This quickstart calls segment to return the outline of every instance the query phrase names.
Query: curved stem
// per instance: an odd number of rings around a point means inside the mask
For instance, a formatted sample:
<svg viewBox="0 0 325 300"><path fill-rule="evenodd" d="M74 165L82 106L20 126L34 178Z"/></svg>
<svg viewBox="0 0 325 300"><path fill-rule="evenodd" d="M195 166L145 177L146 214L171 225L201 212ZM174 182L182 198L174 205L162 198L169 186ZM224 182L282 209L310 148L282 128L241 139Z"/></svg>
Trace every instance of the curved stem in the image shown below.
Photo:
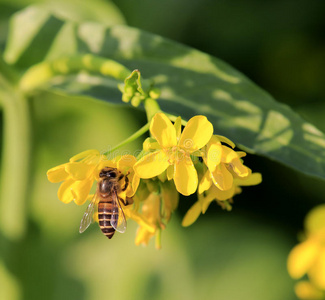
<svg viewBox="0 0 325 300"><path fill-rule="evenodd" d="M108 151L104 153L104 155L108 155L112 153L112 152L116 150L133 141L141 136L149 130L150 123L147 123L141 128L129 137L123 141L119 144Z"/></svg>
<svg viewBox="0 0 325 300"><path fill-rule="evenodd" d="M3 108L4 119L3 148L1 164L2 164L1 173L0 206L0 227L5 235L11 239L16 239L22 236L26 227L26 201L28 198L28 188L30 151L30 129L29 110L27 100L18 93L7 81L0 73L0 103Z"/></svg>
<svg viewBox="0 0 325 300"><path fill-rule="evenodd" d="M121 81L123 81L130 75L131 71L121 64L113 60L90 54L78 55L58 59L51 61L42 62L29 68L22 77L20 81L20 89L26 92L33 90L47 83L55 76L72 74L83 70L85 71L96 72L105 76L109 76Z"/></svg>

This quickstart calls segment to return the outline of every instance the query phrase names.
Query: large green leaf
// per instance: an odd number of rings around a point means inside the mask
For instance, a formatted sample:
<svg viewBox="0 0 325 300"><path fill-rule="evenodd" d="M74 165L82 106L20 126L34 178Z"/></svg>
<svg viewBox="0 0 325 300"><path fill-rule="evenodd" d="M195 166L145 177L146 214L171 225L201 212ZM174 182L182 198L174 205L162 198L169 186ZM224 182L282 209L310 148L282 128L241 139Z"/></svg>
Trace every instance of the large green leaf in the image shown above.
<svg viewBox="0 0 325 300"><path fill-rule="evenodd" d="M155 80L155 86L161 89L161 96L158 101L164 111L187 119L196 114L205 114L214 125L215 133L227 136L247 151L263 155L311 175L325 178L325 135L311 124L305 121L288 107L275 101L271 96L258 87L243 75L227 64L206 54L155 35L125 26L107 27L97 23L75 23L62 21L49 14L36 31L33 18L25 20L32 25L21 28L30 39L30 47L21 48L16 36L18 30L12 30L7 53L19 53L9 61L19 67L21 58L29 52L34 53L37 48L43 46L38 34L51 33L52 43L47 46L40 58L49 62L62 57L91 53L97 57L113 59L123 64L130 69L140 69L143 78ZM120 102L121 96L117 90L117 81L104 76L101 72L78 72L67 69L56 75L46 88L55 89L68 93L87 95L106 101ZM22 15L17 15L12 22L17 25L15 21L19 17L21 22ZM28 29L34 28L33 33Z"/></svg>
<svg viewBox="0 0 325 300"><path fill-rule="evenodd" d="M80 0L72 0L68 1L62 0L50 1L42 3L28 7L13 16L11 20L10 29L10 35L6 51L3 55L7 61L21 67L27 67L35 63L42 61L48 53L49 49L55 45L57 39L60 39L61 32L69 29L64 28L65 21L72 21L79 22L86 21L99 22L106 26L121 24L125 23L124 18L114 4L109 1L99 0L86 1ZM68 52L71 47L74 47L74 39L65 39L65 51Z"/></svg>

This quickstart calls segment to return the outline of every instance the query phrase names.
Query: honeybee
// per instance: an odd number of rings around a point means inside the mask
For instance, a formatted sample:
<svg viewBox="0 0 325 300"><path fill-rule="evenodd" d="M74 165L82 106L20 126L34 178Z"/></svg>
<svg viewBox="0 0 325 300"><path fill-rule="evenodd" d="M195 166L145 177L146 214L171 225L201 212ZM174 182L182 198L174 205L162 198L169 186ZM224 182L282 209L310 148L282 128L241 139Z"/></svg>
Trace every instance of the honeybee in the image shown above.
<svg viewBox="0 0 325 300"><path fill-rule="evenodd" d="M126 219L120 202L122 202L125 206L132 203L132 198L127 197L125 201L118 196L119 193L126 190L129 183L128 174L125 175L115 168L105 167L100 171L99 176L100 179L97 184L96 192L86 210L80 223L79 232L81 233L85 231L93 221L93 215L97 207L98 209L98 219L100 228L104 235L111 239L116 231L123 233L126 231ZM121 187L121 181L124 177L124 187Z"/></svg>

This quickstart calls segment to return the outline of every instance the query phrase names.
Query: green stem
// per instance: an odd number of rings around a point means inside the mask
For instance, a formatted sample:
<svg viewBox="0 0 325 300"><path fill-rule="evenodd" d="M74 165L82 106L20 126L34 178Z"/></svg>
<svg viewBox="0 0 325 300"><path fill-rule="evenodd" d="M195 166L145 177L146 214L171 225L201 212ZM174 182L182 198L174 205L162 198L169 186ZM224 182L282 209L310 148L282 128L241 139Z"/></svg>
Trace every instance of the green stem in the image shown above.
<svg viewBox="0 0 325 300"><path fill-rule="evenodd" d="M159 105L156 100L153 99L149 97L150 98L145 99L144 103L144 107L147 115L147 119L149 123L150 122L153 116L157 113L161 112L160 106Z"/></svg>
<svg viewBox="0 0 325 300"><path fill-rule="evenodd" d="M129 137L119 144L113 148L103 154L106 155L106 156L110 154L114 151L133 141L141 136L149 130L150 123L149 122L146 124L141 128Z"/></svg>
<svg viewBox="0 0 325 300"><path fill-rule="evenodd" d="M33 90L47 83L56 76L61 75L69 75L83 70L86 71L99 73L105 76L109 76L121 81L123 81L130 75L131 71L121 64L113 60L108 59L90 54L84 55L77 55L69 57L57 59L52 61L46 61L33 66L25 72L20 81L20 89L26 92Z"/></svg>
<svg viewBox="0 0 325 300"><path fill-rule="evenodd" d="M161 229L159 226L157 229L155 240L155 245L156 249L161 249Z"/></svg>
<svg viewBox="0 0 325 300"><path fill-rule="evenodd" d="M0 52L0 67L1 73L5 76L7 80L14 84L15 84L18 82L19 76L13 69L13 68L8 65L3 59L1 51Z"/></svg>
<svg viewBox="0 0 325 300"><path fill-rule="evenodd" d="M4 235L11 239L18 239L23 235L26 228L26 202L29 197L28 192L28 180L30 176L29 170L30 154L30 126L29 111L27 99L21 96L0 73L0 103L3 108L4 123L3 136L3 144L1 178L0 201L0 227Z"/></svg>

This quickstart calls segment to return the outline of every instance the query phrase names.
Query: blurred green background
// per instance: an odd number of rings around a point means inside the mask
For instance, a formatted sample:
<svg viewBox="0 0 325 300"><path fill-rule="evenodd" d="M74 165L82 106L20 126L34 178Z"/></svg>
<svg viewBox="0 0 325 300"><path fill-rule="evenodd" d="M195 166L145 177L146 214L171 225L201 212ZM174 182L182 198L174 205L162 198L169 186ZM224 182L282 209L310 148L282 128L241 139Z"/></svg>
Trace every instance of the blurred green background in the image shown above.
<svg viewBox="0 0 325 300"><path fill-rule="evenodd" d="M325 188L321 180L311 178L262 157L248 155L244 163L263 175L263 183L256 187L246 187L241 195L236 196L233 211L229 213L222 210L215 204L189 228L181 228L181 219L195 199L182 198L178 209L162 238L163 250L156 251L152 242L147 248L134 246L136 224L129 222L128 232L123 235L118 234L109 242L95 224L82 235L78 234L78 227L85 208L72 204L65 205L58 200L56 194L59 185L47 182L46 172L49 168L65 162L76 153L93 148L103 150L127 137L145 122L145 115L140 111L84 98L68 97L43 92L34 96L31 102L32 130L32 169L26 213L28 219L25 236L17 241L8 240L1 232L0 239L0 299L77 299L216 299L220 300L239 299L261 300L296 299L293 290L294 281L287 274L286 259L290 250L297 242L297 233L302 229L304 216L312 207L324 201ZM320 129L325 131L324 77L325 73L324 1L293 0L253 1L232 0L228 1L189 0L141 1L128 0L91 2L66 0L50 2L53 7L73 19L98 20L110 25L111 20L105 17L107 12L115 16L114 22L122 22L183 43L223 59L241 71L280 101L287 104ZM10 16L18 10L36 1L20 0L16 1L0 0L0 50L4 49ZM142 146L140 140L130 146L134 151ZM3 116L0 112L0 119L3 126Z"/></svg>

